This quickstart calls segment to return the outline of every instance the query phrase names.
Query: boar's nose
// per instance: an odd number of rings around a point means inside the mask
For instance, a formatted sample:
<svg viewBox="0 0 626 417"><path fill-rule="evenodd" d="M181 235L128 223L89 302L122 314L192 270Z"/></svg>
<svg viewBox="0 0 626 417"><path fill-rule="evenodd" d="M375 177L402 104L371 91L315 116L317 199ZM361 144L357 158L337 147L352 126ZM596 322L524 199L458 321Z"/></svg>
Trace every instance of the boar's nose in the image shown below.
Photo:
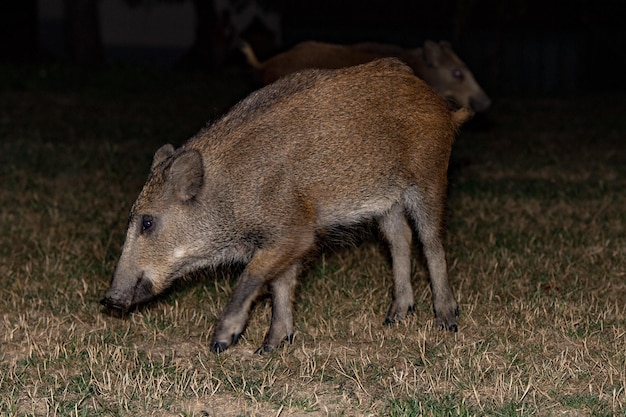
<svg viewBox="0 0 626 417"><path fill-rule="evenodd" d="M491 99L487 96L485 94L481 94L483 95L475 96L470 98L470 106L473 111L478 112L483 112L487 110L491 105Z"/></svg>
<svg viewBox="0 0 626 417"><path fill-rule="evenodd" d="M127 310L128 306L126 306L118 300L116 300L110 297L106 297L101 300L100 299L100 304L110 309L123 311Z"/></svg>
<svg viewBox="0 0 626 417"><path fill-rule="evenodd" d="M148 301L154 297L152 293L152 285L151 280L147 279L143 273L133 280L123 279L125 277L114 277L111 287L100 302L103 306L113 309L119 310L126 312L136 305Z"/></svg>

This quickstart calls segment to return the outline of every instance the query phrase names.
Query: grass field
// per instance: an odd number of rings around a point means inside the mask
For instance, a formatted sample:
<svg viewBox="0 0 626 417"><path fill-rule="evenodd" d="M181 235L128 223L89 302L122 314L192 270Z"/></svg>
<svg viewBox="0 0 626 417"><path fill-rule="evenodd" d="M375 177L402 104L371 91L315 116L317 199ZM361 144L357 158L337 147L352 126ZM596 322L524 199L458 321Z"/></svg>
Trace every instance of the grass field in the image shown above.
<svg viewBox="0 0 626 417"><path fill-rule="evenodd" d="M382 326L391 298L391 272L383 246L373 240L323 253L301 279L295 311L296 341L263 358L254 354L269 324L270 300L263 296L255 307L241 343L218 356L209 351L209 340L216 317L227 301L237 275L228 269L197 274L151 304L123 318L110 314L97 303L105 292L123 242L127 214L146 177L153 152L163 143L179 144L251 90L252 84L241 73L218 76L122 69L85 73L61 67L33 68L0 68L0 415L103 416L466 416L483 415L626 416L626 101L623 94L597 94L571 98L497 98L489 114L466 125L455 145L451 162L447 246L451 282L461 307L458 334L444 333L434 326L428 281L418 249L413 266L417 311L398 326Z"/></svg>

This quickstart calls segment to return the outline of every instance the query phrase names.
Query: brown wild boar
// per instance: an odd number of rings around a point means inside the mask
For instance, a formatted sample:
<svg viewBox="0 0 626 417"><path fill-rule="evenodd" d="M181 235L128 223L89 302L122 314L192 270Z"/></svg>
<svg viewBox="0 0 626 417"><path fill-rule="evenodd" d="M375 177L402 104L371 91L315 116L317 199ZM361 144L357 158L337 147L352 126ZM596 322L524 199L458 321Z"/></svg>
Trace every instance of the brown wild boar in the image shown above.
<svg viewBox="0 0 626 417"><path fill-rule="evenodd" d="M175 279L194 270L238 261L246 264L231 297L213 331L211 350L220 352L237 342L246 324L251 304L265 285L269 285L272 299L271 326L258 353L266 353L293 336L292 301L304 257L312 252L320 235L373 219L377 220L392 255L394 298L385 320L388 324L403 319L415 304L411 281L411 224L415 225L422 243L430 276L436 322L446 330L456 331L458 307L448 281L443 239L443 221L449 156L457 128L472 115L468 109L454 111L404 64L392 57L363 65L337 70L307 70L284 78L251 94L178 149L166 144L155 153L150 175L130 212L126 239L109 289L101 303L110 308L126 310L161 293Z"/></svg>
<svg viewBox="0 0 626 417"><path fill-rule="evenodd" d="M409 65L417 76L423 80L455 107L467 107L476 112L486 111L491 106L491 100L478 84L469 68L458 56L448 41L435 42L427 40L422 47L407 49L394 45L378 43L359 43L351 45L343 45L310 41L299 43L292 48L263 62L259 62L249 44L242 42L240 47L250 65L259 71L263 84L269 84L286 75L307 68L319 68L336 69L360 64L384 57L397 57Z"/></svg>

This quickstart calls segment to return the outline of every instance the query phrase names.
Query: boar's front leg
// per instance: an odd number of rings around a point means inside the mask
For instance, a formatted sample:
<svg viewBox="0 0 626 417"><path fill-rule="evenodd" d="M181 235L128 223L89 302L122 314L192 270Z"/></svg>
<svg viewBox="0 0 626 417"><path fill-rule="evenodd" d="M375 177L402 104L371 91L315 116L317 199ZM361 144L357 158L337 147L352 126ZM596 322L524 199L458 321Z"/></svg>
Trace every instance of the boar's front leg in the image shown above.
<svg viewBox="0 0 626 417"><path fill-rule="evenodd" d="M293 311L292 307L294 294L298 275L300 272L300 263L298 262L271 283L272 297L272 315L270 328L265 338L262 346L257 349L256 353L261 355L270 352L280 345L285 340L292 344L293 338Z"/></svg>
<svg viewBox="0 0 626 417"><path fill-rule="evenodd" d="M274 346L278 344L277 339L291 336L293 329L291 307L291 295L300 263L300 258L310 249L314 242L314 232L309 233L300 233L283 240L284 245L277 245L259 250L254 256L243 272L235 289L219 320L212 337L211 348L214 352L220 353L237 342L245 327L251 305L254 300L264 285L273 279L277 280L273 288L274 292L273 299L276 304L273 307L272 325L263 346L267 346L268 351Z"/></svg>
<svg viewBox="0 0 626 417"><path fill-rule="evenodd" d="M211 344L211 350L216 353L222 352L232 345L237 343L245 327L251 305L254 300L265 283L265 279L255 275L246 269L242 274L236 287L217 324L212 337Z"/></svg>

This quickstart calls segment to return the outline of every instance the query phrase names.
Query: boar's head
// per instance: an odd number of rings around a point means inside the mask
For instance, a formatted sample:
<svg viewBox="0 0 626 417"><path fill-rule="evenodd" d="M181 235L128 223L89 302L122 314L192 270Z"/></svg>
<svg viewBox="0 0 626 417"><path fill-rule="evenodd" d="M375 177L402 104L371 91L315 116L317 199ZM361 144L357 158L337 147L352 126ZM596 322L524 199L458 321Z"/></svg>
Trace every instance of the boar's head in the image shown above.
<svg viewBox="0 0 626 417"><path fill-rule="evenodd" d="M455 107L464 107L469 108L476 112L483 112L491 106L491 100L483 90L474 77L473 73L454 51L449 42L445 41L438 42L426 41L423 47L412 51L407 60L422 70L416 72L418 76L428 83L433 89Z"/></svg>
<svg viewBox="0 0 626 417"><path fill-rule="evenodd" d="M126 237L121 256L113 275L110 288L101 303L107 307L125 311L137 304L147 301L167 288L174 279L189 271L201 257L195 257L198 247L198 233L193 220L199 209L198 194L203 186L204 176L202 157L198 151L179 149L176 153L171 145L165 145L155 153L149 177L130 212Z"/></svg>

